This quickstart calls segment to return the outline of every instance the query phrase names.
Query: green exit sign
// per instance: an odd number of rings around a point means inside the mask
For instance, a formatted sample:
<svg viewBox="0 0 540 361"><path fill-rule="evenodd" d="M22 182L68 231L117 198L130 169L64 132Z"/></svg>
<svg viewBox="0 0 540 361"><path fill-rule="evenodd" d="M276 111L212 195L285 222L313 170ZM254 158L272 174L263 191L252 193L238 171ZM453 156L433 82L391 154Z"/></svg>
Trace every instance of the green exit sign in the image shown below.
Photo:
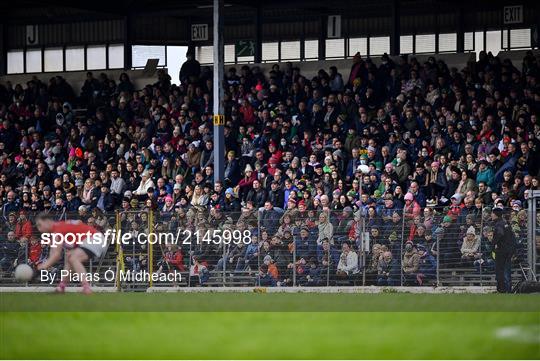
<svg viewBox="0 0 540 361"><path fill-rule="evenodd" d="M254 56L255 54L255 42L252 40L241 40L236 42L235 47L235 51L236 57L247 57Z"/></svg>

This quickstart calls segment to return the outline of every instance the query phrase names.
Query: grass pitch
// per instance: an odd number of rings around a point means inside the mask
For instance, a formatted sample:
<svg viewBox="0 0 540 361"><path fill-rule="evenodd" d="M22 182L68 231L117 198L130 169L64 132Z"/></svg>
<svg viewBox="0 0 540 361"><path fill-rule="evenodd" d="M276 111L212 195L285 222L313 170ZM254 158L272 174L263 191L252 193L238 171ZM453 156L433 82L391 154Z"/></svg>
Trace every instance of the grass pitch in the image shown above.
<svg viewBox="0 0 540 361"><path fill-rule="evenodd" d="M0 358L121 359L306 359L333 359L436 358L455 359L488 358L503 359L540 358L540 295L472 295L462 294L440 295L418 294L278 294L226 293L183 294L179 293L142 294L128 293L83 295L75 294L58 295L21 293L17 294L0 294Z"/></svg>

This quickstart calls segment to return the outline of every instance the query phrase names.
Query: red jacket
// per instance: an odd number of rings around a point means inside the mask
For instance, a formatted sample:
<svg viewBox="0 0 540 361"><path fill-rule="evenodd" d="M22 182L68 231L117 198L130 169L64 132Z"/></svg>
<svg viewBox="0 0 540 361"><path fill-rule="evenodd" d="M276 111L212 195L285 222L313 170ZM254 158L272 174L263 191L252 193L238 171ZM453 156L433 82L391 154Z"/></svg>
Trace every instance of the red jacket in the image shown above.
<svg viewBox="0 0 540 361"><path fill-rule="evenodd" d="M416 216L420 215L421 211L421 208L419 204L414 199L409 206L405 205L403 211L405 218L410 219L414 218Z"/></svg>
<svg viewBox="0 0 540 361"><path fill-rule="evenodd" d="M240 180L238 184L239 187L242 188L246 187L250 188L255 180L257 179L258 173L259 172L253 171L251 177L247 179L245 177Z"/></svg>
<svg viewBox="0 0 540 361"><path fill-rule="evenodd" d="M243 114L243 124L247 125L254 124L255 124L256 117L255 116L255 112L252 106L246 106L248 107L241 106L239 110L239 112Z"/></svg>
<svg viewBox="0 0 540 361"><path fill-rule="evenodd" d="M447 215L455 219L461 214L462 208L465 206L462 204L458 205L451 205L449 208Z"/></svg>
<svg viewBox="0 0 540 361"><path fill-rule="evenodd" d="M29 239L33 233L32 224L29 219L23 223L19 222L18 222L15 227L15 234L17 238L25 238Z"/></svg>
<svg viewBox="0 0 540 361"><path fill-rule="evenodd" d="M29 263L35 264L39 261L41 257L42 249L41 245L38 241L38 243L31 243L30 242L28 258L29 256Z"/></svg>
<svg viewBox="0 0 540 361"><path fill-rule="evenodd" d="M357 222L356 221L351 224L348 234L348 239L356 241L357 234L356 230L357 226Z"/></svg>
<svg viewBox="0 0 540 361"><path fill-rule="evenodd" d="M185 267L183 263L183 255L181 251L177 249L177 251L173 253L171 252L167 252L165 256L167 262L173 265L179 270L183 272L184 270L185 272Z"/></svg>

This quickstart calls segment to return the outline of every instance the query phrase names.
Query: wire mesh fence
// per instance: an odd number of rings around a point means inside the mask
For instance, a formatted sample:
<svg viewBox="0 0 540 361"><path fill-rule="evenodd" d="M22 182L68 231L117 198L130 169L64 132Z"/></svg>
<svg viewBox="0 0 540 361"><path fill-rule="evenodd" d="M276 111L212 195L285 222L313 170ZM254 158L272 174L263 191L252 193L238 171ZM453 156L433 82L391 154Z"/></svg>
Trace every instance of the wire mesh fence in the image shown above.
<svg viewBox="0 0 540 361"><path fill-rule="evenodd" d="M66 213L55 215L55 220L79 220L113 236L106 252L98 259L91 259L87 272L100 276L91 283L127 290L143 290L149 287L240 287L245 286L278 287L313 287L374 285L383 286L491 286L495 284L494 231L490 208L451 206L443 208L429 207L422 209L391 209L382 205L361 208L355 212L347 208L324 211L273 208L247 209L234 213L213 209L194 207L188 209L121 211L106 214L99 211L72 214ZM34 215L29 213L16 213L8 216L2 229L0 240L0 280L2 285L16 285L14 270L18 264L27 263L34 268L48 256L49 248L40 242L40 235L35 226ZM516 241L513 263L514 277L520 277L521 268L538 268L537 249L540 245L538 228L540 216L531 217L525 209L504 209L504 220L510 225ZM37 272L29 285L44 285ZM58 274L63 268L62 260L51 271ZM138 273L147 277L134 277Z"/></svg>
<svg viewBox="0 0 540 361"><path fill-rule="evenodd" d="M53 265L46 273L38 271L37 267L49 257L52 245L46 243L37 229L35 220L37 213L22 211L9 213L1 227L0 236L0 286L11 286L20 285L20 282L15 280L14 275L15 268L20 264L29 264L34 270L34 277L26 285L35 286L51 285L57 283L63 271L67 272L65 265L66 255L64 251L60 260ZM87 278L90 284L98 284L106 286L114 286L117 267L116 260L117 251L111 243L100 257L90 258L86 266L87 272ZM96 209L90 212L83 211L76 213L63 212L51 213L52 218L56 221L74 222L72 221L82 222L102 232L111 231L115 228L116 214L106 214Z"/></svg>

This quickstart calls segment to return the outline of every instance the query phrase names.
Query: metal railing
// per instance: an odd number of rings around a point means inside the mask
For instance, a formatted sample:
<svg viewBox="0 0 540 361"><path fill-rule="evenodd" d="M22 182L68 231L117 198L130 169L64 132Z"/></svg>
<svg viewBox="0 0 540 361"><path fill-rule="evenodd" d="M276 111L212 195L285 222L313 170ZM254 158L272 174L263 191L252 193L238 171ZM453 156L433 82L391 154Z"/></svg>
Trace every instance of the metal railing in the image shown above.
<svg viewBox="0 0 540 361"><path fill-rule="evenodd" d="M88 265L88 271L103 276L97 284L125 290L141 290L151 287L177 286L182 287L206 286L210 287L273 286L290 287L316 286L320 287L377 285L382 286L491 286L495 284L491 209L456 207L413 209L387 209L382 205L366 207L354 212L350 208L328 211L306 211L274 209L244 210L236 213L204 208L176 209L169 211L118 211L107 214L95 211L84 214L62 214L58 219L77 219L94 226L102 232L114 233L118 241L124 234L130 234L129 241L110 244L106 253ZM34 267L48 256L48 248L40 243L32 214L15 214L5 221L0 234L0 285L17 285L12 273L18 264L27 263ZM514 275L518 277L520 268L535 270L540 263L537 257L539 218L523 210L505 209L505 220L511 226L517 241L513 262ZM129 273L145 272L150 278L136 279L123 277ZM29 285L43 285L37 274ZM64 262L59 262L52 271L60 272ZM169 277L171 273L178 274L180 278ZM137 235L146 235L140 241Z"/></svg>

